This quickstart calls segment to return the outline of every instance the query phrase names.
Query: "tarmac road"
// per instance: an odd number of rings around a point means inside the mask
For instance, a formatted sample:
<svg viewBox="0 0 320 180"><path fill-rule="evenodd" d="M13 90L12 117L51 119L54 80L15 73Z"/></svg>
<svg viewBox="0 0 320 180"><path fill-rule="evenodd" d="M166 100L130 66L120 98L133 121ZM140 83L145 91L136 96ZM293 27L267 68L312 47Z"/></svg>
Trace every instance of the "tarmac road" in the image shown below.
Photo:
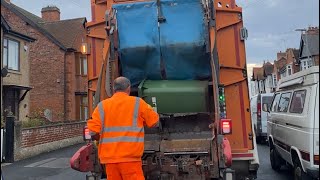
<svg viewBox="0 0 320 180"><path fill-rule="evenodd" d="M74 146L47 153L28 159L16 162L12 164L2 164L1 170L3 174L3 180L85 180L85 173L78 172L70 168L69 161L72 156L83 144L79 144ZM258 150L260 161L260 165L258 173L258 180L293 180L292 172L287 168L283 167L283 169L280 173L276 172L271 168L269 158L269 147L266 145L258 145Z"/></svg>

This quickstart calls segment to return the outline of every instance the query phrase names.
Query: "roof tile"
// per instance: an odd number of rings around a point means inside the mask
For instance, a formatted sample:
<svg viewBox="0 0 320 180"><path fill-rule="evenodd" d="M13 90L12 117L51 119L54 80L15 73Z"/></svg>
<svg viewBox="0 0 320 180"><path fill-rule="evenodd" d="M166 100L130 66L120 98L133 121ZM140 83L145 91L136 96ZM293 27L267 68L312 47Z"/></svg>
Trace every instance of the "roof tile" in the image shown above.
<svg viewBox="0 0 320 180"><path fill-rule="evenodd" d="M86 18L85 17L73 19L64 20L52 22L47 22L45 21L41 18L17 6L12 3L8 4L5 0L1 0L1 4L3 4L7 7L14 10L19 12L18 16L22 16L35 25L36 28L46 36L59 46L64 49L74 49L76 50L80 48L75 46L75 42L79 35L84 32L84 24L86 20Z"/></svg>

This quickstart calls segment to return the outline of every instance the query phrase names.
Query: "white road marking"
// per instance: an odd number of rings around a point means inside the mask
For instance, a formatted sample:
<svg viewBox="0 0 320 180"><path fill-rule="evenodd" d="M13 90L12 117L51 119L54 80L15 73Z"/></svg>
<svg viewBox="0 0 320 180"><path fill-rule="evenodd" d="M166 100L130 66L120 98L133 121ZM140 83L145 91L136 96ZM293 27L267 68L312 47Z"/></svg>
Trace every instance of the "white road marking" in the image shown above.
<svg viewBox="0 0 320 180"><path fill-rule="evenodd" d="M43 164L37 167L53 168L66 168L70 167L70 158L58 158L58 159L51 161L47 163Z"/></svg>
<svg viewBox="0 0 320 180"><path fill-rule="evenodd" d="M48 159L47 159L33 163L26 166L23 167L34 167L47 163L51 161L56 160L56 158L50 158Z"/></svg>
<svg viewBox="0 0 320 180"><path fill-rule="evenodd" d="M11 163L1 163L1 167L7 166L13 164Z"/></svg>

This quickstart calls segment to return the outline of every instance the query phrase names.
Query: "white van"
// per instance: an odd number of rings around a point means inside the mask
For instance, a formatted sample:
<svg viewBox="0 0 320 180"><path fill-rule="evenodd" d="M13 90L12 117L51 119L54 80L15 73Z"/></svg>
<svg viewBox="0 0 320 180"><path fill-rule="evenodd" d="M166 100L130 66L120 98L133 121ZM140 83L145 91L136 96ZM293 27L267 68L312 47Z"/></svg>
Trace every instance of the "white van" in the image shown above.
<svg viewBox="0 0 320 180"><path fill-rule="evenodd" d="M271 165L274 170L280 170L281 165L288 164L294 167L294 178L298 180L305 179L308 175L318 180L319 176L319 66L315 66L287 77L280 80L271 105L267 128L270 148L270 157Z"/></svg>
<svg viewBox="0 0 320 180"><path fill-rule="evenodd" d="M266 141L267 139L267 119L268 113L267 108L268 110L272 102L273 96L275 94L271 93L265 93L263 94L258 94L252 97L250 101L251 111L251 115L252 121L254 128L257 143L262 143ZM265 108L262 107L265 106Z"/></svg>

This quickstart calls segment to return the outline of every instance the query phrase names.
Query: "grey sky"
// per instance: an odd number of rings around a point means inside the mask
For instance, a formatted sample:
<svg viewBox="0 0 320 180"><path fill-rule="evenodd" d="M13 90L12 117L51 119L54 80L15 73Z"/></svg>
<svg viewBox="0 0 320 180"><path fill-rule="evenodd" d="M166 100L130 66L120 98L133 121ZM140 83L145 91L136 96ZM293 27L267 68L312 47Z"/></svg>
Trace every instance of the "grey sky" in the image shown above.
<svg viewBox="0 0 320 180"><path fill-rule="evenodd" d="M249 32L249 37L246 43L247 57L249 63L257 63L261 64L264 60L272 60L276 59L276 53L279 51L284 51L288 48L299 48L300 36L300 32L294 30L298 28L307 28L309 25L314 26L319 26L319 0L239 0L238 4L244 7L243 13L245 24Z"/></svg>
<svg viewBox="0 0 320 180"><path fill-rule="evenodd" d="M275 60L277 51L285 51L286 48L299 48L300 33L293 30L300 28L305 28L309 26L319 26L319 0L236 0L237 4L243 8L244 23L249 32L249 37L246 43L247 62L251 64L261 64L265 60ZM90 4L90 0L10 0L15 4L39 16L41 15L41 8L48 5L55 5L59 7L61 12L61 18L66 19L80 17L86 17L89 22L91 19Z"/></svg>

